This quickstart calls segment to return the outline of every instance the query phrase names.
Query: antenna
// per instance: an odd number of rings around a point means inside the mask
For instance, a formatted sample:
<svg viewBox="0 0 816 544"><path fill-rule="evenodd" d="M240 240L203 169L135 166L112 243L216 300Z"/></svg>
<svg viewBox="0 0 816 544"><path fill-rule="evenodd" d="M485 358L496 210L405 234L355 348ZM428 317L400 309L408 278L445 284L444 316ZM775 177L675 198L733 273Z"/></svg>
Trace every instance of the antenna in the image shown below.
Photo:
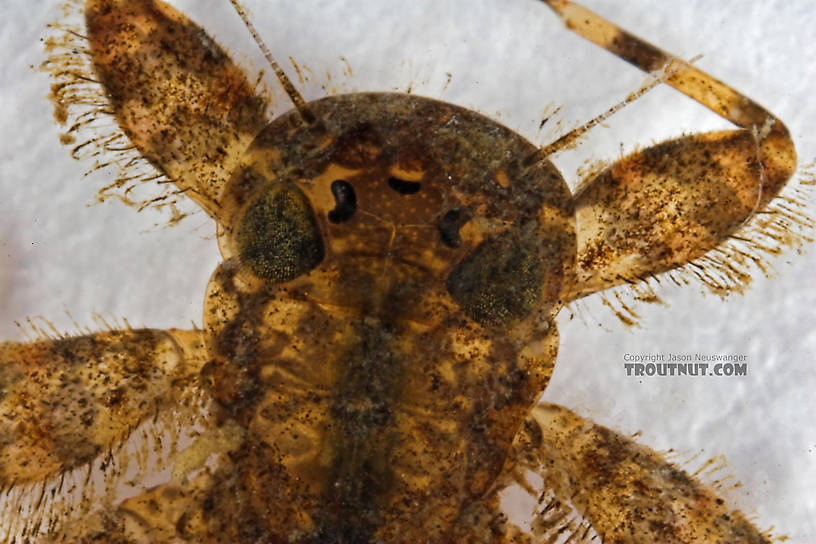
<svg viewBox="0 0 816 544"><path fill-rule="evenodd" d="M302 119L309 124L314 124L316 121L316 117L313 112L309 109L305 101L279 65L272 56L268 48L261 38L248 16L245 9L240 5L238 0L229 0L239 15L268 62L274 71L278 79L299 113Z"/></svg>
<svg viewBox="0 0 816 544"><path fill-rule="evenodd" d="M594 127L602 123L607 119L657 86L668 81L674 75L698 60L701 56L697 56L686 62L676 58L670 58L662 68L650 73L650 78L639 88L601 114L557 139L557 140L540 149L526 160L530 163L535 163L546 159L551 155L562 150L570 148Z"/></svg>

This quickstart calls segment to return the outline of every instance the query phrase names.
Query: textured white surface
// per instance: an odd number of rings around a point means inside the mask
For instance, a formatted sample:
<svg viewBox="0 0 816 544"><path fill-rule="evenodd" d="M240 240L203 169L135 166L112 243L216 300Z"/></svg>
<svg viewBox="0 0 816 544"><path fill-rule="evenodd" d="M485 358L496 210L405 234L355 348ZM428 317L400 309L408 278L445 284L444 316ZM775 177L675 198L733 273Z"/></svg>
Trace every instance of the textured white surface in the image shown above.
<svg viewBox="0 0 816 544"><path fill-rule="evenodd" d="M629 433L642 429L641 441L655 448L727 456L730 472L745 485L726 494L731 501L797 543L816 542L816 421L814 413L816 335L814 271L815 253L776 259L777 277L757 279L748 295L721 300L694 287L666 291L667 306L641 307L642 328L626 329L608 312L590 302L587 320L562 314L560 358L546 400L562 403L602 423ZM167 327L199 323L205 281L218 261L212 226L202 213L173 228L162 227L167 218L151 212L138 213L114 201L90 207L97 190L111 180L111 171L82 177L90 164L78 164L60 144L47 95L49 78L31 69L45 58L40 43L45 24L58 16L57 3L5 0L0 32L0 242L0 339L22 338L13 321L43 315L61 330L74 329L66 310L82 325L94 325L92 313L128 319L131 324ZM245 0L277 59L295 58L312 78L303 88L308 99L322 96L325 90L405 90L410 84L414 92L472 107L507 124L535 142L544 143L603 110L642 84L644 75L567 32L550 12L535 0L498 0L387 2ZM811 94L816 71L815 10L810 0L690 1L682 2L587 0L585 4L665 49L685 58L703 55L697 64L766 106L787 123L797 143L802 165L816 159L816 101ZM578 180L573 168L587 158L613 159L621 152L681 133L727 126L671 89L657 89L595 132L573 157L560 157L567 179ZM749 374L746 378L633 378L624 374L623 355L631 352L747 354ZM262 70L258 54L225 0L176 2L232 50L237 61ZM537 128L547 105L564 107L540 132ZM345 76L340 54L347 59L353 74ZM276 113L289 107L279 98Z"/></svg>

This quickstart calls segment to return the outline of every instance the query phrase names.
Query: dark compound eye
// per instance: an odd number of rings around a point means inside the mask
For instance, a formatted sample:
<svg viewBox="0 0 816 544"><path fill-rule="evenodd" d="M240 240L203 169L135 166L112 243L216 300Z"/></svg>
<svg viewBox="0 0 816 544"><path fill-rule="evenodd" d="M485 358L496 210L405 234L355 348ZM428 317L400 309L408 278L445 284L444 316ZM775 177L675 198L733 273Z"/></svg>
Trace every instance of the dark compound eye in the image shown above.
<svg viewBox="0 0 816 544"><path fill-rule="evenodd" d="M442 218L438 224L438 228L442 242L448 247L453 249L458 248L461 244L460 230L471 218L470 212L466 209L451 209Z"/></svg>
<svg viewBox="0 0 816 544"><path fill-rule="evenodd" d="M268 188L249 205L238 230L237 237L241 261L249 266L253 273L260 277L276 283L287 282L313 269L323 260L324 252L322 238L309 202L299 189L290 184L278 183Z"/></svg>
<svg viewBox="0 0 816 544"><path fill-rule="evenodd" d="M344 180L335 180L331 185L331 190L336 202L335 208L328 213L328 219L333 223L341 223L350 219L355 213L357 206L356 194L352 185Z"/></svg>
<svg viewBox="0 0 816 544"><path fill-rule="evenodd" d="M505 233L494 238L484 241L450 273L446 286L451 296L469 317L480 324L488 326L500 326L529 315L536 309L542 294L542 284L544 280L544 267L535 245L509 233Z"/></svg>
<svg viewBox="0 0 816 544"><path fill-rule="evenodd" d="M411 195L420 191L422 185L418 182L408 181L393 177L388 178L388 184L391 189L402 195Z"/></svg>

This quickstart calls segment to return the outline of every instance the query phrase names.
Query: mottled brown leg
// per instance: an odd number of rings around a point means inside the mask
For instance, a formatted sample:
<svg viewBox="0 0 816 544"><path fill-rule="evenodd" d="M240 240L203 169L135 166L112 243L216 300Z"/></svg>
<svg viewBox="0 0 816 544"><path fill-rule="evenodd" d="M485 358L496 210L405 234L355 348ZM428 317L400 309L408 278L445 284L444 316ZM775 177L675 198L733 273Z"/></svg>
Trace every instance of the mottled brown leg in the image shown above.
<svg viewBox="0 0 816 544"><path fill-rule="evenodd" d="M6 342L0 344L0 434L4 438L0 446L0 486L5 487L39 480L86 463L124 440L133 428L159 410L169 405L182 393L181 386L189 384L206 358L199 331L165 331L142 329L103 332L70 338L43 340L28 343Z"/></svg>
<svg viewBox="0 0 816 544"><path fill-rule="evenodd" d="M207 520L213 513L207 511L206 504L210 482L209 474L205 473L186 485L168 483L157 486L140 495L135 496L110 509L94 512L72 522L46 538L46 542L94 542L140 544L171 542L211 542L206 530Z"/></svg>
<svg viewBox="0 0 816 544"><path fill-rule="evenodd" d="M762 211L793 171L793 163L779 161L777 155L764 155L753 132L743 130L717 132L688 136L662 143L624 157L581 186L575 197L578 252L575 277L565 297L570 300L620 284L638 282L656 274L684 266L725 243L756 214ZM706 270L702 270L703 280L720 294L741 290L751 278L734 265L739 259L760 262L760 253L773 253L787 245L795 245L797 239L779 223L769 220L759 226L757 233L769 241L763 252L735 254L716 261L717 274L728 279L718 280ZM796 215L777 211L777 216L792 224L798 222ZM743 236L751 246L750 236Z"/></svg>
<svg viewBox="0 0 816 544"><path fill-rule="evenodd" d="M649 543L767 543L770 539L750 524L741 512L729 508L713 489L695 480L684 471L668 462L659 454L637 443L629 437L593 423L562 407L550 404L543 404L535 409L516 441L516 461L521 470L531 470L541 475L545 490L551 491L561 504L569 504L582 516L584 521L604 542Z"/></svg>
<svg viewBox="0 0 816 544"><path fill-rule="evenodd" d="M782 133L788 137L787 142L778 142L779 152L784 152L782 148L787 147L787 153L793 153L793 145L783 124L771 112L721 81L630 33L575 2L564 0L542 0L560 16L569 29L646 72L656 72L665 68L672 62L677 63L667 72L666 83L741 128L750 129L769 124L772 130Z"/></svg>
<svg viewBox="0 0 816 544"><path fill-rule="evenodd" d="M725 242L753 215L766 209L796 170L796 152L788 131L781 121L763 107L722 82L627 32L578 4L564 0L543 0L563 18L568 28L646 72L663 72L662 80L742 129L689 136L663 143L625 157L595 177L584 181L575 195L578 244L578 267L572 287L566 294L566 299L574 299L619 284L637 282L655 274L683 266ZM709 277L707 282L721 292L742 287L747 282L726 262L721 262L718 272L730 278L720 284ZM790 243L783 230L769 226L760 233L769 235L774 246L766 249L771 253Z"/></svg>
<svg viewBox="0 0 816 544"><path fill-rule="evenodd" d="M264 99L257 95L243 72L230 58L200 27L174 8L158 0L88 0L85 8L87 33L94 68L119 125L140 153L215 219L221 218L220 199L224 187L242 154L266 122Z"/></svg>
<svg viewBox="0 0 816 544"><path fill-rule="evenodd" d="M73 511L91 504L99 478L104 479L104 486L117 486L119 472L124 479L128 461L115 461L118 451L135 429L146 422L168 424L173 429L178 426L174 415L196 397L198 372L208 358L201 331L129 329L102 332L76 337L40 340L26 343L6 342L0 344L0 502L0 540L28 532L36 533L61 518L69 519ZM23 523L18 512L22 507L28 514ZM146 452L136 459L148 459L152 452Z"/></svg>

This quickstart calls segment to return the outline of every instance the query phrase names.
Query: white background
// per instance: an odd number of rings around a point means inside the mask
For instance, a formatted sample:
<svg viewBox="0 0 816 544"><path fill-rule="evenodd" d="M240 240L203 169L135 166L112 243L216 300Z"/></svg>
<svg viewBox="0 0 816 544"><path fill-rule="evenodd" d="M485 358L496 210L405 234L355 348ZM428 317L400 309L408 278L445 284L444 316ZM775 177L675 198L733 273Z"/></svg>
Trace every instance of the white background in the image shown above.
<svg viewBox="0 0 816 544"><path fill-rule="evenodd" d="M724 453L729 462L728 469L744 486L725 493L729 501L797 543L816 542L816 424L814 420L816 292L812 281L816 255L810 251L775 260L776 277L758 277L749 293L723 301L694 286L664 292L668 306L640 307L642 328L626 329L596 302L573 320L565 310L560 323L561 347L555 376L544 398L568 406L604 424L629 433L642 430L641 441L659 450L674 448L686 459L702 451L700 459ZM200 213L174 228L165 227L167 216L134 210L114 201L91 207L98 189L112 180L113 171L82 177L91 164L75 162L60 143L47 98L49 79L33 69L45 58L40 43L46 23L58 17L57 3L5 0L0 35L0 339L24 338L14 322L41 315L63 331L75 329L66 311L82 326L98 327L92 313L129 320L134 326L185 327L199 322L206 280L218 261L212 224ZM546 143L609 106L643 84L644 75L568 32L544 5L533 0L495 0L387 2L246 0L259 29L282 64L290 55L313 74L302 90L310 100L331 91L412 89L415 93L448 100L492 116L537 143ZM699 0L682 2L586 0L585 4L667 50L685 58L703 55L697 64L763 104L785 121L796 140L802 165L816 159L816 101L811 90L816 72L815 9L809 0ZM574 167L587 159L613 159L624 151L682 133L728 126L673 90L659 88L595 131L574 156L558 158L570 183L578 181ZM624 375L623 354L632 352L687 353L734 353L748 355L748 378L635 378ZM234 53L234 59L256 71L264 65L226 0L175 1ZM564 106L541 132L537 127L548 106ZM279 96L274 112L279 114L290 106ZM353 75L345 75L341 55L347 59Z"/></svg>

